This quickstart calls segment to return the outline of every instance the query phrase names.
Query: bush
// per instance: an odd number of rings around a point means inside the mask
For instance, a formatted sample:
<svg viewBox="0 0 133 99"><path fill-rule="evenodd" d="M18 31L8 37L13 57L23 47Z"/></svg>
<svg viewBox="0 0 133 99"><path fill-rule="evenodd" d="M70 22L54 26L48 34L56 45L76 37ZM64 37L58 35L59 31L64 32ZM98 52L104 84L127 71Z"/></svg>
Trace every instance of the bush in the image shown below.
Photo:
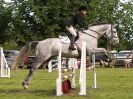
<svg viewBox="0 0 133 99"><path fill-rule="evenodd" d="M6 42L3 46L4 49L9 50L18 50L19 47L18 47L17 43L11 40L11 41Z"/></svg>

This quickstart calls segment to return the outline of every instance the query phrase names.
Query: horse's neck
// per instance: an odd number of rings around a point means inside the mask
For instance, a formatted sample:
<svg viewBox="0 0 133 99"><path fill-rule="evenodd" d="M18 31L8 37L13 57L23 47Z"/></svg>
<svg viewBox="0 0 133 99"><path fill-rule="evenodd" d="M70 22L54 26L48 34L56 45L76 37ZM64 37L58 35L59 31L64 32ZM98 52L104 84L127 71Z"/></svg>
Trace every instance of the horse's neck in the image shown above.
<svg viewBox="0 0 133 99"><path fill-rule="evenodd" d="M89 29L84 32L86 33L83 33L85 35L82 35L82 32L81 34L82 39L83 38L87 38L87 36L90 36L94 38L99 39L104 33L109 31L111 27L111 25L110 24L106 24L104 25L98 25L89 27Z"/></svg>
<svg viewBox="0 0 133 99"><path fill-rule="evenodd" d="M101 35L103 35L105 31L106 31L111 28L111 25L109 24L105 24L103 25L99 25L88 27L91 29L97 32Z"/></svg>
<svg viewBox="0 0 133 99"><path fill-rule="evenodd" d="M109 30L110 25L108 24L104 25L100 25L94 26L89 27L89 29L85 31L84 32L84 33L80 31L79 33L80 37L79 36L80 39L76 42L81 42L79 43L83 42L86 42L88 47L93 48L97 47L98 41L99 38L106 32L108 31L106 30Z"/></svg>

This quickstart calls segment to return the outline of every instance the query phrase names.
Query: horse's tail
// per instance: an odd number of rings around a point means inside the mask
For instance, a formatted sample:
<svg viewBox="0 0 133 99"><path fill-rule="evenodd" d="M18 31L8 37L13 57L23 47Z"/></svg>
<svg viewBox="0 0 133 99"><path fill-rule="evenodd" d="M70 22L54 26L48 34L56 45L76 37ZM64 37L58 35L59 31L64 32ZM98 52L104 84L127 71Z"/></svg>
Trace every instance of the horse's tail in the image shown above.
<svg viewBox="0 0 133 99"><path fill-rule="evenodd" d="M37 45L38 43L38 41L31 41L33 42L28 42L27 44L23 46L19 53L16 57L11 67L12 69L16 69L17 66L20 61L23 61L24 57L27 55L31 48L32 43L33 44Z"/></svg>

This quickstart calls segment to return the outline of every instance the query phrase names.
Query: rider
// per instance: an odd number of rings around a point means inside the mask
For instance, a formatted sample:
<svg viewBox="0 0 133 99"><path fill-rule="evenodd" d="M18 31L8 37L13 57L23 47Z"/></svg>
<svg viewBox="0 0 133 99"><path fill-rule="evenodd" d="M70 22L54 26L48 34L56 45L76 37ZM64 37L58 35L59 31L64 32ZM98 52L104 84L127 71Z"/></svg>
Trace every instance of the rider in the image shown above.
<svg viewBox="0 0 133 99"><path fill-rule="evenodd" d="M65 21L65 25L67 30L68 30L69 33L68 36L71 42L69 48L69 49L74 50L76 50L74 46L75 38L77 35L75 28L77 24L78 26L79 24L80 28L88 29L88 28L84 21L84 17L87 13L87 7L85 6L80 6L77 13L68 20Z"/></svg>

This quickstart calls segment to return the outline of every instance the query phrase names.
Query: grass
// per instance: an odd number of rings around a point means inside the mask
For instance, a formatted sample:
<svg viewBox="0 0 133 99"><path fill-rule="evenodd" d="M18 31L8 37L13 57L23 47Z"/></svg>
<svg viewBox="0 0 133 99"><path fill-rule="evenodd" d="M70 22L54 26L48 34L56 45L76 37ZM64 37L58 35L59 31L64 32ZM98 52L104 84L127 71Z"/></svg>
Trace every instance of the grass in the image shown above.
<svg viewBox="0 0 133 99"><path fill-rule="evenodd" d="M62 96L58 97L54 95L55 89L55 81L57 77L57 73L58 74L56 70L54 72L50 73L47 72L47 70L38 70L33 77L30 86L28 90L23 90L21 83L27 74L28 70L22 70L12 71L11 74L11 78L0 78L0 99L63 99L61 98L66 99L70 98L73 99L133 99L133 70L132 68L128 69L122 68L98 68L96 69L97 77L97 89L92 89L91 87L93 82L92 81L92 71L87 71L87 95L85 96L80 96L78 95L79 89L78 80L78 76L76 80L78 87L77 85L76 93L75 95L65 94ZM77 75L79 75L79 71L77 71Z"/></svg>

